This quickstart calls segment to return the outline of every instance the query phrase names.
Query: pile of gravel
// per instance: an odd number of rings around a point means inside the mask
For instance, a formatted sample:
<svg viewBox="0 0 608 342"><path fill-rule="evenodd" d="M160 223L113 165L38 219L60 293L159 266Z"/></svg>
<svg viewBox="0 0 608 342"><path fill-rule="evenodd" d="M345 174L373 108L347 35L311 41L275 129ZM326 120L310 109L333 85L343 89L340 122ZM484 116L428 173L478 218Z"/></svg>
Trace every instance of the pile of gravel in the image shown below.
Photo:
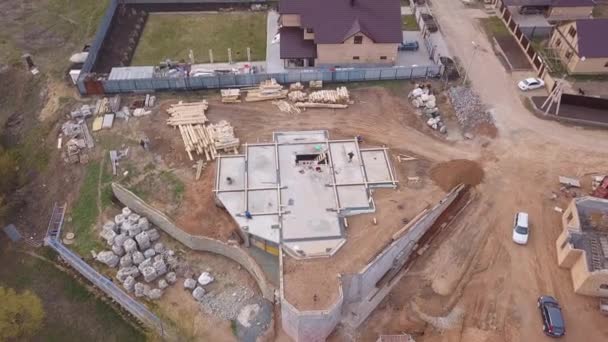
<svg viewBox="0 0 608 342"><path fill-rule="evenodd" d="M448 95L456 113L457 119L464 132L470 132L483 123L494 125L494 120L492 116L478 96L472 89L462 86L457 86L448 89Z"/></svg>
<svg viewBox="0 0 608 342"><path fill-rule="evenodd" d="M237 318L242 308L251 303L255 293L250 288L239 286L235 286L226 289L218 293L209 293L204 296L200 302L201 308L205 313L214 315L217 317L227 320L233 320Z"/></svg>

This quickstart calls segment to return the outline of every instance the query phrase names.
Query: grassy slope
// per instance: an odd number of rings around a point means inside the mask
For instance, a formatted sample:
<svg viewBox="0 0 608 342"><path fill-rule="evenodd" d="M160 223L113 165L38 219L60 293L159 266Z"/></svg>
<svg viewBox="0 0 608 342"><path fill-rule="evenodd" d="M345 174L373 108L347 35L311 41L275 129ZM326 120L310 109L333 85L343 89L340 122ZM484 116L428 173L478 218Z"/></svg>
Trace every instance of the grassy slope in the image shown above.
<svg viewBox="0 0 608 342"><path fill-rule="evenodd" d="M227 48L231 48L233 61L247 61L246 47L251 47L252 60L264 60L266 49L266 13L252 13L233 13L205 14L164 14L150 15L132 61L131 65L154 65L167 58L174 60L188 60L189 49L192 49L197 63L209 63L209 49L213 50L214 62L228 62Z"/></svg>
<svg viewBox="0 0 608 342"><path fill-rule="evenodd" d="M37 294L42 300L45 312L45 319L41 329L32 340L37 341L144 341L145 337L140 331L124 321L120 315L109 305L94 296L82 285L69 275L59 270L46 261L41 260L26 254L3 248L0 254L0 260L3 264L0 268L0 286L10 287L22 291L28 289ZM46 251L47 256L54 257L52 252Z"/></svg>
<svg viewBox="0 0 608 342"><path fill-rule="evenodd" d="M402 30L409 31L419 31L419 28L414 15L403 15L402 18Z"/></svg>

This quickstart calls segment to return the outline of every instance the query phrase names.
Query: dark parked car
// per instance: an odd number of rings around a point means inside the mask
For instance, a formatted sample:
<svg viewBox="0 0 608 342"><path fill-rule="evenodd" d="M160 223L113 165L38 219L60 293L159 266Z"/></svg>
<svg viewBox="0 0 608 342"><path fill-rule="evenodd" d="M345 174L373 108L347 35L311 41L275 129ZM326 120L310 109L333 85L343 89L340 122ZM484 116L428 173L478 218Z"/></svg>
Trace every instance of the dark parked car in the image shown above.
<svg viewBox="0 0 608 342"><path fill-rule="evenodd" d="M416 41L407 41L401 43L398 48L399 51L417 51L419 48L419 43Z"/></svg>
<svg viewBox="0 0 608 342"><path fill-rule="evenodd" d="M565 325L564 320L561 309L557 301L554 297L550 296L542 296L538 298L538 306L540 310L543 321L543 330L546 335L553 337L562 337L565 333Z"/></svg>
<svg viewBox="0 0 608 342"><path fill-rule="evenodd" d="M433 16L429 14L425 13L421 13L421 16L426 26L431 33L436 32L438 31L438 27L436 22Z"/></svg>

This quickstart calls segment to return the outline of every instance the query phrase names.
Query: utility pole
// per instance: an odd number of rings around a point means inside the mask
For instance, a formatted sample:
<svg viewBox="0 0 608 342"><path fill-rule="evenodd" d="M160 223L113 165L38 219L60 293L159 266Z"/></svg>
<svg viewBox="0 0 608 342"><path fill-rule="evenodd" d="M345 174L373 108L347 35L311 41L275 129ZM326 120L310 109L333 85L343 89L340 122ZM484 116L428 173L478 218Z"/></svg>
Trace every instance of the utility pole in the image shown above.
<svg viewBox="0 0 608 342"><path fill-rule="evenodd" d="M472 42L473 48L473 52L469 62L468 66L465 70L465 75L462 83L463 85L467 83L466 82L468 78L470 68L471 68L477 52L479 45L473 41Z"/></svg>

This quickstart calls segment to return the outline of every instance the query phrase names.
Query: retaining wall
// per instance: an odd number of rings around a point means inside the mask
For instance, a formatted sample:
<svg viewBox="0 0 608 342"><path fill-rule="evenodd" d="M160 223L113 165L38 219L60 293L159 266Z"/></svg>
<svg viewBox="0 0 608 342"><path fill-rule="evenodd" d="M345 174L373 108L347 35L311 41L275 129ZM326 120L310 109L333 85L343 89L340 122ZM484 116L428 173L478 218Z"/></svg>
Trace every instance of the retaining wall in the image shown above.
<svg viewBox="0 0 608 342"><path fill-rule="evenodd" d="M449 207L465 188L462 184L451 191L438 203L433 207L424 211L401 230L402 236L398 237L366 266L358 273L340 275L339 298L328 310L308 311L300 311L288 302L284 296L283 278L281 270L281 302L282 324L284 331L296 341L325 341L340 322L353 328L358 327L380 303L405 273L398 265L405 265L418 247L417 243L422 239L443 212ZM387 273L392 271L398 272L393 278L378 288L378 283ZM282 271L282 252L280 256Z"/></svg>
<svg viewBox="0 0 608 342"><path fill-rule="evenodd" d="M187 233L179 228L166 216L161 212L146 203L130 191L125 188L121 185L116 183L112 183L113 192L117 199L126 206L135 212L148 218L148 220L178 241L190 248L194 250L215 253L231 259L238 263L248 271L255 279L264 297L269 301L274 302L275 296L275 287L269 282L260 266L255 261L245 250L240 247L217 240L201 236L195 236Z"/></svg>

